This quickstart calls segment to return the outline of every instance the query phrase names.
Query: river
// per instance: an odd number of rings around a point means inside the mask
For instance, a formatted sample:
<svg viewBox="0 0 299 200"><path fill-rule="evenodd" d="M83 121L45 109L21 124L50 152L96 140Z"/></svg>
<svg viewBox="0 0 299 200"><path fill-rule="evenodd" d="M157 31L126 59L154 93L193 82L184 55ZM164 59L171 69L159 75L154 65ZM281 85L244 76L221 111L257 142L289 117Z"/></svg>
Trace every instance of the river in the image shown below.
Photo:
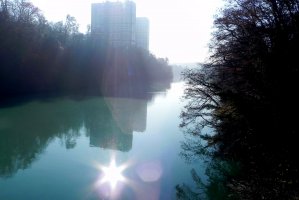
<svg viewBox="0 0 299 200"><path fill-rule="evenodd" d="M179 127L180 120L179 115L183 106L182 97L185 83L172 83L170 88L165 91L151 92L149 98L103 97L77 98L50 98L25 102L0 108L0 199L14 200L33 199L43 200L50 199L141 199L148 200L176 198L176 185L185 184L191 187L196 187L190 172L193 167L204 180L205 164L202 160L188 165L180 155L181 149L181 143L184 139L184 135Z"/></svg>

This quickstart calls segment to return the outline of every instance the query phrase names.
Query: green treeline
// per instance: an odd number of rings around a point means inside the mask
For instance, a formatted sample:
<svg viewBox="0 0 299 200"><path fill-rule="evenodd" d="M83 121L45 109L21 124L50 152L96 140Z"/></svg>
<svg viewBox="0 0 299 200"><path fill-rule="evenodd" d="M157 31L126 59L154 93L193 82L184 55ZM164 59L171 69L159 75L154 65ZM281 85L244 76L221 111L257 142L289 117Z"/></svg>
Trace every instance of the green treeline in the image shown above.
<svg viewBox="0 0 299 200"><path fill-rule="evenodd" d="M299 0L230 0L214 22L215 30L211 44L212 55L209 62L205 64L199 69L185 72L185 77L188 85L185 95L191 101L182 113L182 127L192 127L187 131L206 140L208 145L216 147L214 157L229 161L240 162L240 174L233 177L227 177L224 187L233 194L226 198L249 199L297 199L299 195L299 177L297 157L298 116L299 106L299 98L297 94L299 90L299 66L298 62L299 34ZM202 151L184 144L188 155L197 155L206 151L204 146ZM203 134L202 127L211 127L216 131L212 134Z"/></svg>
<svg viewBox="0 0 299 200"><path fill-rule="evenodd" d="M68 15L64 22L51 23L47 21L38 8L24 0L0 0L0 94L1 98L25 95L40 94L101 94L101 88L106 86L104 80L110 80L115 79L119 80L118 85L122 79L133 82L142 80L144 87L148 87L154 81L161 80L165 80L169 81L172 77L172 72L165 59L158 59L146 51L135 48L120 49L109 47L105 41L99 41L88 32L84 34L78 32L78 25L74 17ZM105 77L108 75L112 77Z"/></svg>

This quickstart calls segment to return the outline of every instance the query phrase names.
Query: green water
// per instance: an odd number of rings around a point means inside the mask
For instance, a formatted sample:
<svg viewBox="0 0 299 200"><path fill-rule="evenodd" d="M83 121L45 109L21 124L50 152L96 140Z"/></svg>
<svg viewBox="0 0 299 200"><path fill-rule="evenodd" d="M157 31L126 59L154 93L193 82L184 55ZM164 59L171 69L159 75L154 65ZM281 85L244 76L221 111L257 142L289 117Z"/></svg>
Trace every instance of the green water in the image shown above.
<svg viewBox="0 0 299 200"><path fill-rule="evenodd" d="M193 182L190 173L191 168L196 168L198 173L204 175L204 162L188 164L179 156L181 150L180 143L184 137L178 126L180 122L179 114L183 105L181 98L183 91L183 83L173 83L170 89L165 92L151 93L151 98L115 98L111 97L74 100L67 98L60 99L56 98L44 100L29 101L12 106L0 107L0 199L10 200L29 199L39 200L52 199L149 199L175 199L175 185L184 183L192 186ZM112 176L107 175L107 170L114 160L122 176L118 177L116 171L112 171Z"/></svg>

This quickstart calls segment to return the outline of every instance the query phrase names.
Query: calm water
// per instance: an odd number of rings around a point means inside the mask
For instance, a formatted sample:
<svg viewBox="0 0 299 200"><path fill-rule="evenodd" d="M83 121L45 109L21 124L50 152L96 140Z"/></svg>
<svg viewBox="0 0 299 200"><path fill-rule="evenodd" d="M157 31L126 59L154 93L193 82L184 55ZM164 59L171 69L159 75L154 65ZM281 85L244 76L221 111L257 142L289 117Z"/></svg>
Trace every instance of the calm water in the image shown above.
<svg viewBox="0 0 299 200"><path fill-rule="evenodd" d="M151 93L151 98L91 98L82 100L60 99L49 99L45 101L33 101L9 107L0 108L0 199L10 200L27 199L74 199L175 199L175 186L183 183L192 187L194 183L191 176L190 171L194 167L203 178L205 167L203 162L188 164L179 156L181 150L180 143L185 138L178 126L180 122L179 114L183 105L181 98L183 91L183 83L173 83L170 89L165 92Z"/></svg>

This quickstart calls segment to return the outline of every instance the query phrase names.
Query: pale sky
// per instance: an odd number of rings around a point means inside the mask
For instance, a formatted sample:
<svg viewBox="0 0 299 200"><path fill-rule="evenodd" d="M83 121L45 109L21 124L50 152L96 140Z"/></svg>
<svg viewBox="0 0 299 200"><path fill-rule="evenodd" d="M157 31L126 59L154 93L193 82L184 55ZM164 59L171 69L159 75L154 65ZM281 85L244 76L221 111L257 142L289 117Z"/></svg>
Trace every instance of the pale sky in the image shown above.
<svg viewBox="0 0 299 200"><path fill-rule="evenodd" d="M151 52L158 57L166 58L167 57L171 63L180 63L201 62L205 61L208 55L208 44L210 40L214 16L223 4L223 0L134 0L136 7L137 17L147 17L150 21L150 42L149 46ZM85 32L87 24L90 24L91 12L91 3L104 2L101 0L31 0L32 3L41 9L47 20L55 22L64 20L67 14L75 17L80 25L81 32Z"/></svg>

